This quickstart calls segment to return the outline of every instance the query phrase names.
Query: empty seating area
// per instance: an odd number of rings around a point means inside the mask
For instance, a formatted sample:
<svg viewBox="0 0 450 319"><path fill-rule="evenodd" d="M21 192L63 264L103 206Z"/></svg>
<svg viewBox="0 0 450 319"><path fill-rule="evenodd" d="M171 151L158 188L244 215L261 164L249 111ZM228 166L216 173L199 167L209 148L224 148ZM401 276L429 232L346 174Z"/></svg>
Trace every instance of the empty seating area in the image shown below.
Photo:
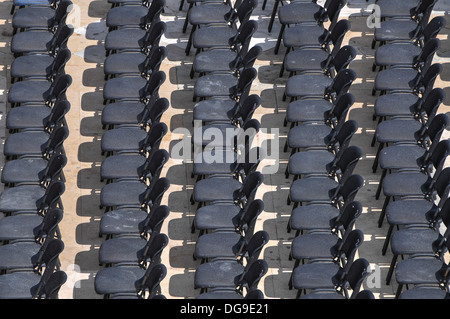
<svg viewBox="0 0 450 319"><path fill-rule="evenodd" d="M3 144L0 199L0 299L228 299L233 300L303 299L443 299L449 297L450 179L450 63L447 16L450 6L439 0L82 0L8 0L0 3L0 60L4 68L0 73L0 107Z"/></svg>

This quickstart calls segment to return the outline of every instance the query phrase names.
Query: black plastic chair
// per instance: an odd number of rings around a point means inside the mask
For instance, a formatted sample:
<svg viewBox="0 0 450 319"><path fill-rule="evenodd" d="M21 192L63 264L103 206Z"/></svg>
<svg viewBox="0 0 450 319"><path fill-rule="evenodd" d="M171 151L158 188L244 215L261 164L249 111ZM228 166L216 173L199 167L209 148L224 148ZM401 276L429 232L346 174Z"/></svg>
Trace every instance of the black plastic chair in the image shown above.
<svg viewBox="0 0 450 319"><path fill-rule="evenodd" d="M105 39L105 48L107 57L112 53L130 51L148 53L155 47L158 47L162 35L166 32L167 26L164 21L160 21L153 23L151 28L147 30L136 28L123 28L109 32L108 33Z"/></svg>
<svg viewBox="0 0 450 319"><path fill-rule="evenodd" d="M168 206L156 204L151 207L149 212L143 209L118 209L110 211L104 214L100 220L99 233L100 236L106 235L107 239L124 234L136 235L139 234L150 234L157 231L158 228L162 222L169 214Z"/></svg>
<svg viewBox="0 0 450 319"><path fill-rule="evenodd" d="M143 268L132 268L136 271L127 271L129 267L125 266L107 268L97 272L94 284L96 293L99 294L104 295L104 299L109 299L113 295L120 295L129 294L141 296L145 293L147 287L151 287L150 292L150 296L154 296L157 292L160 282L164 279L167 274L167 270L164 264L157 264L152 267L147 269L147 271L142 272Z"/></svg>
<svg viewBox="0 0 450 319"><path fill-rule="evenodd" d="M65 190L65 184L61 181L53 181L47 188L31 185L30 186L26 185L14 187L4 190L0 197L0 211L7 214L14 213L23 213L25 212L45 214L50 209L56 207L62 208L62 202L60 198Z"/></svg>
<svg viewBox="0 0 450 319"><path fill-rule="evenodd" d="M12 18L13 34L14 36L18 29L24 30L31 29L40 29L52 31L55 31L59 24L64 24L67 16L70 12L72 10L73 4L70 0L59 1L59 3L55 10L51 7L29 6L17 11Z"/></svg>
<svg viewBox="0 0 450 319"><path fill-rule="evenodd" d="M287 24L282 24L274 51L275 54L279 54L278 53L282 39L284 45L289 48L310 45L316 45L319 40L328 32L332 32L338 21L341 9L346 5L347 0L332 0L328 2L328 6L326 10L319 13L315 22L311 23L308 22L295 24L293 26L286 29ZM292 20L296 20L299 16L298 12L292 12L286 11ZM326 18L329 22L328 28L324 27L323 23ZM286 53L290 52L288 49ZM286 19L285 22L289 22Z"/></svg>
<svg viewBox="0 0 450 319"><path fill-rule="evenodd" d="M151 24L160 20L160 15L164 8L166 4L165 0L153 0L150 2L150 6L142 5L123 5L112 8L107 12L106 19L106 26L109 27L110 31L117 28L125 27L130 28L130 27L141 28L145 29L150 27Z"/></svg>
<svg viewBox="0 0 450 319"><path fill-rule="evenodd" d="M445 18L439 16L434 18L426 25L421 33L422 36L412 41L404 41L388 43L378 48L375 53L375 60L372 69L374 72L378 66L382 69L388 66L395 65L413 65L416 58L418 56L422 53L425 46L429 41L435 39L437 35L446 24ZM396 1L391 1L392 3L396 3Z"/></svg>
<svg viewBox="0 0 450 319"><path fill-rule="evenodd" d="M6 163L2 171L1 180L5 185L5 187L10 187L23 184L34 184L48 186L51 181L56 180L60 180L65 181L63 170L67 162L67 157L63 154L53 154L49 160L47 161L43 159L29 158L17 159Z"/></svg>
<svg viewBox="0 0 450 319"><path fill-rule="evenodd" d="M322 289L331 289L339 287L345 280L346 276L354 261L354 258L357 250L364 241L364 234L358 229L354 229L349 235L345 248L343 248L343 253L338 260L334 262L326 261L317 261L306 264L300 265L294 269L289 285L289 289L294 288L298 290L297 297L298 299L301 295L303 290Z"/></svg>
<svg viewBox="0 0 450 319"><path fill-rule="evenodd" d="M150 207L157 203L159 204L165 192L169 188L170 184L169 179L163 177L153 182L151 186L147 186L141 182L125 182L127 181L112 183L103 187L100 197L100 208L106 208L105 212L109 211L112 207L121 208L135 208Z"/></svg>
<svg viewBox="0 0 450 319"><path fill-rule="evenodd" d="M160 122L153 125L149 131L143 128L129 127L118 127L108 131L103 134L101 143L102 155L106 153L108 157L111 155L117 155L125 153L134 153L140 155L149 153L159 148L160 143L162 139L168 131L167 124Z"/></svg>
<svg viewBox="0 0 450 319"><path fill-rule="evenodd" d="M19 271L6 274L0 276L0 299L37 299L43 292L43 288L50 278L51 274L53 274L60 254L64 250L64 245L62 241L58 239L55 239L50 242L42 258L41 262L37 267L37 271Z"/></svg>
<svg viewBox="0 0 450 319"><path fill-rule="evenodd" d="M61 100L65 99L65 94L68 88L72 83L72 77L67 74L59 74L53 81L43 80L32 80L17 82L10 87L8 94L8 101L11 105L12 108L25 103L42 105L43 104L51 105L57 100Z"/></svg>
<svg viewBox="0 0 450 319"><path fill-rule="evenodd" d="M109 79L105 84L103 90L104 106L109 102L117 100L130 100L137 101L144 103L153 96L158 97L158 93L159 89L166 79L166 75L164 71L157 71L148 79L138 76L126 76Z"/></svg>
<svg viewBox="0 0 450 319"><path fill-rule="evenodd" d="M65 48L69 39L74 31L73 27L63 24L58 26L58 28L55 33L49 31L37 30L31 30L15 34L11 41L11 51L14 55L16 57L27 54L48 54L55 55L61 48Z"/></svg>
<svg viewBox="0 0 450 319"><path fill-rule="evenodd" d="M384 19L399 18L410 18L411 14L411 10L414 10L421 1L419 0L405 0L401 1L379 0L374 1L380 8L380 18L384 20Z"/></svg>
<svg viewBox="0 0 450 319"><path fill-rule="evenodd" d="M11 159L15 159L19 157L33 157L49 159L53 153L64 153L63 141L68 137L68 129L64 126L55 129L49 134L45 132L24 131L10 135L6 140L4 146L4 152L7 160Z"/></svg>
<svg viewBox="0 0 450 319"><path fill-rule="evenodd" d="M252 265L259 257L262 250L269 240L269 236L267 232L263 231L259 231L254 234L248 243L247 254L248 261L244 264L240 259L235 260L221 259L220 258L200 265L195 271L194 284L195 289L201 288L201 293L205 293L208 289L217 288L234 288L247 271L250 271Z"/></svg>
<svg viewBox="0 0 450 319"><path fill-rule="evenodd" d="M155 72L159 71L162 61L166 58L168 53L166 47L162 46L157 47L153 47L148 54L137 52L127 52L112 54L105 59L103 70L105 75L105 80L107 80L111 77L115 77L123 75L127 75L140 76L148 78Z"/></svg>
<svg viewBox="0 0 450 319"><path fill-rule="evenodd" d="M39 6L55 8L57 6L58 0L34 0L30 1L18 0L14 0L11 8L10 15L14 14L15 10L15 9L18 5L19 7L20 8L28 6Z"/></svg>
<svg viewBox="0 0 450 319"><path fill-rule="evenodd" d="M51 274L44 287L43 288L43 295L40 296L40 299L59 299L58 296L59 291L64 284L66 283L67 279L67 274L63 271L58 270Z"/></svg>

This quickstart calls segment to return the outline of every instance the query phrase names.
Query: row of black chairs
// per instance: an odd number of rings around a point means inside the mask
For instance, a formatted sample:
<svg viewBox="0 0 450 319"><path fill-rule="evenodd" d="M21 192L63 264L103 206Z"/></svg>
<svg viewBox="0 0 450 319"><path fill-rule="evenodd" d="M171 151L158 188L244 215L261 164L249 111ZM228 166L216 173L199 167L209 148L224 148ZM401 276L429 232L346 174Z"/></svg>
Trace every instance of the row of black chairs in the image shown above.
<svg viewBox="0 0 450 319"><path fill-rule="evenodd" d="M99 264L106 267L98 271L95 277L95 291L106 299L164 299L160 284L167 274L166 266L161 261L161 255L168 244L168 236L160 231L170 212L166 205L161 205L161 201L170 184L168 179L159 175L169 159L169 153L164 149L160 149L160 144L168 129L165 123L160 121L169 104L168 100L159 96L159 90L166 78L165 72L159 70L162 62L167 56L166 48L158 45L166 29L165 23L160 20L160 14L164 11L165 1L155 0L150 3L141 1L133 2L110 1L111 7L105 20L109 30L105 40L106 58L104 64L105 81L103 92L105 106L102 111L102 121L103 129L107 130L102 137L101 144L102 154L106 156L101 165L100 178L107 183L101 190L100 207L106 210L100 221L99 236L106 236L106 240L99 249Z"/></svg>
<svg viewBox="0 0 450 319"><path fill-rule="evenodd" d="M252 115L261 104L261 98L255 94L250 95L251 86L258 73L252 66L263 50L260 46L249 47L251 40L258 27L257 21L248 20L258 1L244 0L235 3L219 1L206 1L199 4L195 1L191 1L183 31L191 24L192 28L186 51L188 55L192 44L197 50L191 70L191 78L199 74L194 89L194 101L201 100L194 105L193 116L194 129L193 136L194 159L192 177L196 177L196 182L191 199L192 204L198 203L191 229L193 234L197 229L200 233L195 245L194 260L200 259L201 263L196 269L193 288L201 290L196 299L264 299L264 294L258 288L259 281L268 271L267 262L259 257L262 250L269 239L268 233L262 230L255 232L255 226L258 216L265 210L263 201L255 198L256 193L263 180L263 176L257 169L263 155L259 147L251 148L253 140L261 125Z"/></svg>
<svg viewBox="0 0 450 319"><path fill-rule="evenodd" d="M434 56L440 46L440 41L436 37L446 23L443 17L438 16L429 21L432 10L437 0L419 0L405 3L398 1L387 2L382 0L377 2L381 9L381 26L375 30L373 49L378 41L381 45L376 49L373 71L380 67L375 79L373 94L381 92L375 103L373 119L378 121L372 145L379 144L375 160L372 168L375 173L379 165L382 170L381 177L376 196L377 200L382 191L386 198L377 224L381 228L385 218L389 226L382 252L384 256L389 246L393 255L385 283L389 284L394 273L398 285L395 298L406 299L444 299L448 294L448 273L450 268L444 260L444 255L449 246L449 215L450 201L448 200L450 168L445 168L445 162L450 152L450 141L441 137L450 120L445 114L439 113L439 108L445 97L444 91L440 88L434 88L434 84L443 67L438 63L432 64ZM404 285L411 289L402 292ZM403 259L397 262L399 255Z"/></svg>
<svg viewBox="0 0 450 319"><path fill-rule="evenodd" d="M70 104L65 94L72 81L71 76L65 73L65 66L70 58L70 52L67 48L67 42L74 29L64 23L73 3L65 0L56 2L51 6L42 6L30 3L15 11L12 21L14 30L11 45L11 50L15 57L10 70L11 84L8 94L8 101L11 107L6 115L6 128L10 131L4 146L4 154L7 160L2 171L1 180L5 188L0 197L0 210L5 216L0 222L0 239L3 244L0 248L0 287L1 298L38 299L57 299L60 288L67 280L67 274L60 270L59 256L64 247L59 226L64 210L61 197L65 190L65 179L63 170L67 162L63 144L69 133L65 117L70 108Z"/></svg>

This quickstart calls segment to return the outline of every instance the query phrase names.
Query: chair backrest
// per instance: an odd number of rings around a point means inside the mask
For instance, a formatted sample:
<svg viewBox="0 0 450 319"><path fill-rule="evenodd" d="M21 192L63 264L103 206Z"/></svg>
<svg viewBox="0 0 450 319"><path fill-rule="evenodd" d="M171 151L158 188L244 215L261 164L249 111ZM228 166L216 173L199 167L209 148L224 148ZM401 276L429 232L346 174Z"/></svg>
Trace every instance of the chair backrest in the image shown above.
<svg viewBox="0 0 450 319"><path fill-rule="evenodd" d="M144 43L142 49L142 50L148 54L149 54L153 53L151 51L155 50L159 45L161 38L166 31L167 30L167 26L165 22L163 21L159 21L155 23L152 23L150 28L147 32L144 38Z"/></svg>
<svg viewBox="0 0 450 319"><path fill-rule="evenodd" d="M62 147L64 140L68 137L69 133L67 127L63 126L61 126L51 131L51 135L45 148L42 154L44 159L45 157L46 159L50 158L53 153L58 153Z"/></svg>
<svg viewBox="0 0 450 319"><path fill-rule="evenodd" d="M166 124L162 122L158 122L152 126L146 137L144 142L143 143L142 152L150 152L152 153L159 149L159 146L163 138L166 134L168 130L168 128ZM150 153L149 156L151 155Z"/></svg>
<svg viewBox="0 0 450 319"><path fill-rule="evenodd" d="M230 47L243 54L247 53L250 42L253 35L257 30L258 28L258 24L257 22L253 20L249 20L244 23L241 27L240 31L238 32L234 38L229 41Z"/></svg>
<svg viewBox="0 0 450 319"><path fill-rule="evenodd" d="M63 217L63 212L61 209L57 208L53 208L46 212L43 219L43 220L41 224L41 227L36 238L36 242L44 243L42 242L47 238L53 238L56 231L56 228Z"/></svg>
<svg viewBox="0 0 450 319"><path fill-rule="evenodd" d="M432 120L436 114L438 110L439 107L445 98L445 93L443 89L439 88L434 88L433 90L429 92L422 104L421 108L422 112L420 114L422 122L428 125ZM425 120L425 116L427 117Z"/></svg>
<svg viewBox="0 0 450 319"><path fill-rule="evenodd" d="M67 163L67 159L65 155L63 154L53 154L48 163L44 173L40 181L42 185L47 186L52 182L50 181L56 180L60 175L63 169Z"/></svg>
<svg viewBox="0 0 450 319"><path fill-rule="evenodd" d="M356 55L356 51L354 47L347 45L345 46L344 46L333 56L331 61L331 65L334 66L336 72L338 72L348 67L350 63L351 62L355 59Z"/></svg>
<svg viewBox="0 0 450 319"><path fill-rule="evenodd" d="M71 53L69 49L65 48L64 48L60 50L59 50L56 56L51 65L51 71L48 78L51 80L54 80L56 75L58 74L62 74L66 64L68 62L71 57Z"/></svg>
<svg viewBox="0 0 450 319"><path fill-rule="evenodd" d="M166 277L167 273L167 269L164 264L158 264L148 268L146 273L142 279L140 288L138 292L141 297L144 297L145 291L148 291L148 298L154 297L162 280Z"/></svg>
<svg viewBox="0 0 450 319"><path fill-rule="evenodd" d="M151 181L159 179L159 176L163 167L170 157L168 152L164 149L159 149L154 152L152 152L151 157L147 158L144 164L144 167L142 171L141 178L149 178Z"/></svg>
<svg viewBox="0 0 450 319"><path fill-rule="evenodd" d="M58 180L51 183L47 188L42 200L41 205L39 209L40 212L47 210L54 207L59 200L62 195L65 191L65 184L61 181Z"/></svg>
<svg viewBox="0 0 450 319"><path fill-rule="evenodd" d="M326 98L331 97L333 93L334 94L338 97L348 91L351 85L356 78L356 74L353 70L349 69L344 69L337 73L336 77L333 79L332 83L329 87L325 89L325 96Z"/></svg>
<svg viewBox="0 0 450 319"><path fill-rule="evenodd" d="M237 109L232 119L233 123L238 124L242 127L243 123L245 122L252 117L255 111L261 104L261 98L256 94L251 94L253 95L249 95Z"/></svg>
<svg viewBox="0 0 450 319"><path fill-rule="evenodd" d="M440 141L431 155L430 154L429 161L429 165L428 170L432 171L431 170L431 165L434 169L434 175L436 175L436 179L440 173L450 152L450 140L446 139L448 140L444 140Z"/></svg>
<svg viewBox="0 0 450 319"><path fill-rule="evenodd" d="M152 235L150 239L148 240L143 252L142 257L140 261L141 263L145 263L149 261L149 265L146 267L151 267L156 264L160 262L160 257L164 249L168 244L169 239L168 239L167 235L161 233L157 233L159 234Z"/></svg>
<svg viewBox="0 0 450 319"><path fill-rule="evenodd" d="M357 130L358 128L358 124L356 121L352 120L348 120L342 124L341 128L337 131L335 135L331 136L326 142L327 142L327 147L331 150L337 151L343 149L345 149L348 145L352 137Z"/></svg>
<svg viewBox="0 0 450 319"><path fill-rule="evenodd" d="M330 124L334 129L337 133L341 129L346 120L349 109L353 105L354 101L354 97L351 93L346 93L340 96L332 108L327 114L326 123Z"/></svg>
<svg viewBox="0 0 450 319"><path fill-rule="evenodd" d="M161 86L165 81L166 79L166 75L164 71L157 71L151 75L144 88L145 93L143 94L145 95L140 98L143 100L155 99L159 98L159 96L158 92Z"/></svg>
<svg viewBox="0 0 450 319"><path fill-rule="evenodd" d="M238 83L235 88L231 95L232 98L238 99L245 99L247 96L253 81L257 76L257 72L255 68L251 67L243 70L239 78Z"/></svg>
<svg viewBox="0 0 450 319"><path fill-rule="evenodd" d="M356 294L355 298L353 299L366 299L371 300L375 299L375 297L372 291L365 289Z"/></svg>
<svg viewBox="0 0 450 319"><path fill-rule="evenodd" d="M262 291L258 289L254 289L250 291L244 296L244 299L264 299L264 295Z"/></svg>
<svg viewBox="0 0 450 319"><path fill-rule="evenodd" d="M54 16L50 19L49 24L49 30L53 29L57 25L65 23L65 21L67 16L71 11L73 7L73 3L69 0L63 0L65 1L60 1L58 6L56 7Z"/></svg>
<svg viewBox="0 0 450 319"><path fill-rule="evenodd" d="M344 272L348 272L349 268L352 264L357 250L361 245L364 241L364 236L363 232L359 229L354 229L348 234L346 241L342 245L340 261L344 266Z"/></svg>
<svg viewBox="0 0 450 319"><path fill-rule="evenodd" d="M421 0L416 8L413 10L411 15L413 19L414 19L418 20L420 25L422 26L426 26L428 24L431 13L435 5L438 0Z"/></svg>
<svg viewBox="0 0 450 319"><path fill-rule="evenodd" d="M251 238L254 234L254 227L257 219L264 209L264 204L262 200L256 199L257 200L252 200L247 209L244 213L239 222L236 228L238 229L240 233L244 233L246 238Z"/></svg>
<svg viewBox="0 0 450 319"><path fill-rule="evenodd" d="M440 203L442 202L443 203L444 201L448 196L450 189L450 168L448 167L442 170L437 178L435 183L434 185L434 189L436 193L440 198Z"/></svg>
<svg viewBox="0 0 450 319"><path fill-rule="evenodd" d="M333 44L333 48L331 51L331 55L334 56L338 51L341 47L345 34L351 29L351 25L349 21L345 19L344 19L337 22L331 33L328 33L328 35L325 39L327 44L329 40Z"/></svg>
<svg viewBox="0 0 450 319"><path fill-rule="evenodd" d="M332 31L337 22L338 19L342 8L346 5L347 1L348 0L331 0L329 3L328 7L326 10L326 15L328 18L330 22L330 24L328 28L331 32Z"/></svg>
<svg viewBox="0 0 450 319"><path fill-rule="evenodd" d="M258 259L261 252L263 248L268 242L270 238L267 232L263 230L262 230L253 234L253 235L250 239L246 247L247 255L248 253L248 258L246 267L249 267L252 263Z"/></svg>
<svg viewBox="0 0 450 319"><path fill-rule="evenodd" d="M342 155L336 164L336 168L340 171L340 175L339 183L341 184L345 183L349 176L351 176L358 162L363 155L362 150L357 146L349 146L342 154Z"/></svg>
<svg viewBox="0 0 450 319"><path fill-rule="evenodd" d="M170 186L170 184L169 179L168 179L164 177L159 179L154 183L153 188L147 187L147 191L144 197L144 204L150 207L154 205L159 205L161 201L164 194Z"/></svg>
<svg viewBox="0 0 450 319"><path fill-rule="evenodd" d="M256 8L258 4L258 0L243 0L241 4L237 9L236 12L236 16L240 23L242 24L248 21L254 9Z"/></svg>
<svg viewBox="0 0 450 319"><path fill-rule="evenodd" d="M235 202L240 203L241 203L245 200L249 200L253 199L257 190L262 183L264 179L263 175L259 172L254 172L248 175L247 175L243 183L243 184L239 190L235 192L234 197Z"/></svg>
<svg viewBox="0 0 450 319"><path fill-rule="evenodd" d="M64 249L64 244L62 240L55 238L49 242L43 254L40 264L37 265L36 270L41 273L41 284L40 282L41 288L45 285L50 276L54 271L58 258L60 254ZM37 289L39 295L41 289ZM44 272L42 274L42 270L45 266Z"/></svg>
<svg viewBox="0 0 450 319"><path fill-rule="evenodd" d="M244 286L247 290L247 292L257 288L259 282L263 276L267 273L268 269L268 265L266 261L261 259L258 259L251 264L244 273L236 286L239 291L243 291Z"/></svg>
<svg viewBox="0 0 450 319"><path fill-rule="evenodd" d="M434 18L423 28L422 36L423 34L423 41L425 44L429 40L436 37L440 31L444 28L446 24L446 20L443 16L438 16Z"/></svg>
<svg viewBox="0 0 450 319"><path fill-rule="evenodd" d="M54 105L51 109L50 115L46 123L45 124L45 130L48 132L52 131L52 130L60 124L64 122L65 116L70 109L71 106L69 101L65 100L60 100L56 101Z"/></svg>
<svg viewBox="0 0 450 319"><path fill-rule="evenodd" d="M150 236L152 236L159 233L161 229L163 223L170 213L168 206L164 205L155 205L157 206L153 206L150 212L147 216L143 223L143 229L142 233L150 234Z"/></svg>
<svg viewBox="0 0 450 319"><path fill-rule="evenodd" d="M247 119L247 120L242 127L234 130L238 133L235 136L234 140L235 146L237 149L241 148L245 148L251 144L253 140L256 135L260 130L261 126L260 122L256 119Z"/></svg>
<svg viewBox="0 0 450 319"><path fill-rule="evenodd" d="M145 25L150 24L156 23L156 22L160 21L160 15L164 9L164 8L166 4L165 0L152 0L151 3L147 13L145 21Z"/></svg>
<svg viewBox="0 0 450 319"><path fill-rule="evenodd" d="M147 75L159 71L161 64L165 58L166 58L168 53L166 47L162 46L160 46L155 48L155 49L151 51L151 54L147 55L147 56L144 62L143 73Z"/></svg>
<svg viewBox="0 0 450 319"><path fill-rule="evenodd" d="M244 51L240 51L235 61L231 62L233 66L232 69L237 69L248 68L253 67L254 64L259 55L263 52L262 47L257 45L258 46L254 46L244 54Z"/></svg>
<svg viewBox="0 0 450 319"><path fill-rule="evenodd" d="M417 82L417 84L414 89L414 90L419 91L423 90L423 95L427 95L426 94L427 91L431 90L434 85L436 79L442 71L442 65L438 63L436 63L432 65L423 73L419 74Z"/></svg>
<svg viewBox="0 0 450 319"><path fill-rule="evenodd" d="M426 42L420 54L414 58L414 66L417 68L421 68L422 72L426 71L431 64L433 60L433 58L435 54L440 47L440 40L436 38L432 38Z"/></svg>
<svg viewBox="0 0 450 319"><path fill-rule="evenodd" d="M70 37L73 33L75 29L71 26L64 24L60 24L57 29L52 40L51 41L48 45L48 52L53 55L55 55L60 49L65 48Z"/></svg>
<svg viewBox="0 0 450 319"><path fill-rule="evenodd" d="M449 124L449 120L446 114L440 113L435 116L427 127L425 124L420 130L415 133L415 137L419 144L426 144L430 140L439 140L444 130Z"/></svg>
<svg viewBox="0 0 450 319"><path fill-rule="evenodd" d="M55 272L51 274L44 287L43 288L44 298L47 299L58 299L58 293L60 289L64 284L67 280L67 274L63 271L55 271Z"/></svg>
<svg viewBox="0 0 450 319"><path fill-rule="evenodd" d="M346 277L346 281L347 281L352 290L352 295L348 298L352 299L356 299L356 296L359 294L360 288L364 280L369 274L369 269L370 265L368 261L363 258L359 258L353 262L350 268ZM362 297L362 295L359 296Z"/></svg>
<svg viewBox="0 0 450 319"><path fill-rule="evenodd" d="M50 86L50 91L46 100L46 104L50 104L57 100L63 100L63 97L66 92L68 88L72 83L72 77L67 74L63 74L59 73L61 74L56 75L55 79L52 83L51 88Z"/></svg>
<svg viewBox="0 0 450 319"><path fill-rule="evenodd" d="M150 102L146 104L141 116L140 122L151 127L156 123L159 123L160 120L165 111L169 108L169 101L165 98L160 98L155 101L152 99L150 100L155 102L153 103Z"/></svg>
<svg viewBox="0 0 450 319"><path fill-rule="evenodd" d="M356 196L357 192L364 186L364 180L360 175L356 174L352 175L351 175L341 187L339 187L338 191L336 194L334 200L338 201L341 197L344 204L342 205L346 206L349 203L353 201Z"/></svg>

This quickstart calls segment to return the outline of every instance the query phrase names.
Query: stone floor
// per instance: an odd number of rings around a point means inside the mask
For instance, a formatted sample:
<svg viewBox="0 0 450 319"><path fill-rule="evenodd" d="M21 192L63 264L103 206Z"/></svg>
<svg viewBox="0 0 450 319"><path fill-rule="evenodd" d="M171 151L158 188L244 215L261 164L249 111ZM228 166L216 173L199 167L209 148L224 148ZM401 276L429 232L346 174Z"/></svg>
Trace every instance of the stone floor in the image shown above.
<svg viewBox="0 0 450 319"><path fill-rule="evenodd" d="M100 140L104 132L101 127L102 93L104 82L102 64L106 56L102 42L106 35L105 18L110 6L106 0L76 0L74 8L67 21L76 28L68 44L73 56L66 67L66 72L73 77L73 83L66 94L72 106L67 118L70 134L65 143L68 163L64 170L67 181L63 199L65 214L60 226L66 248L61 255L61 269L67 272L69 279L60 292L60 299L97 299L102 297L94 292L94 278L99 268L97 256L99 247L105 239L98 237L99 222L103 212L99 207L100 192L104 184L99 179L99 170L103 157L100 152ZM288 74L279 79L278 74L285 50L283 46L277 56L273 52L280 25L277 19L271 34L266 31L272 8L272 0L264 11L258 6L251 17L259 22L259 28L252 41L252 45L261 45L265 51L255 63L259 76L253 83L252 92L261 95L262 105L253 115L271 135L279 131L279 148L273 147L274 154L279 154L279 166L277 172L264 174L265 179L256 196L264 201L265 210L258 219L255 230L263 229L269 233L271 239L260 256L269 264L269 270L258 286L268 299L295 298L296 291L288 289L288 282L294 262L288 259L293 233L286 233L286 226L292 207L285 204L292 178L286 179L283 174L290 154L282 151L288 130L283 125L287 102L281 101ZM380 299L392 299L397 286L394 279L388 287L384 281L392 255L382 256L381 250L387 230L386 222L381 229L376 226L383 200L375 200L374 196L380 176L370 170L376 149L369 146L377 123L371 120L375 98L371 94L375 74L371 70L374 52L370 47L374 30L367 27L367 3L363 0L349 0L340 17L349 19L352 26L343 43L353 45L359 53L350 66L359 76L349 91L356 97L348 117L358 122L359 128L351 143L363 149L364 155L354 172L364 177L365 185L356 198L365 209L355 225L365 233L365 240L357 255L370 261L372 273L362 287L370 290ZM171 212L161 231L171 239L162 256L162 262L167 266L168 275L162 283L162 293L169 298L194 298L200 292L193 288L194 272L199 263L191 258L198 234L190 234L190 227L195 211L189 200L195 181L191 176L192 163L173 157L165 166L161 175L170 178L171 186L161 202L169 206ZM182 11L178 10L179 0L167 0L167 7L162 17L168 28L160 44L167 46L169 53L161 68L167 75L167 80L160 90L160 96L168 98L171 104L162 119L170 128L160 147L170 151L183 137L177 129L182 128L192 129L192 90L196 79L190 79L189 74L194 55L186 56L184 52L190 29L184 35L181 31L187 7ZM8 70L13 59L9 47L12 33L10 9L11 1L0 0L0 113L0 139L5 139L4 118L7 110L6 97L9 82ZM435 61L443 64L444 70L434 86L444 88L448 96L438 112L446 113L450 111L450 58L449 25L439 34L442 44ZM450 8L450 0L440 0L433 14L447 16ZM261 134L259 140L273 136ZM266 161L260 167L275 163Z"/></svg>

